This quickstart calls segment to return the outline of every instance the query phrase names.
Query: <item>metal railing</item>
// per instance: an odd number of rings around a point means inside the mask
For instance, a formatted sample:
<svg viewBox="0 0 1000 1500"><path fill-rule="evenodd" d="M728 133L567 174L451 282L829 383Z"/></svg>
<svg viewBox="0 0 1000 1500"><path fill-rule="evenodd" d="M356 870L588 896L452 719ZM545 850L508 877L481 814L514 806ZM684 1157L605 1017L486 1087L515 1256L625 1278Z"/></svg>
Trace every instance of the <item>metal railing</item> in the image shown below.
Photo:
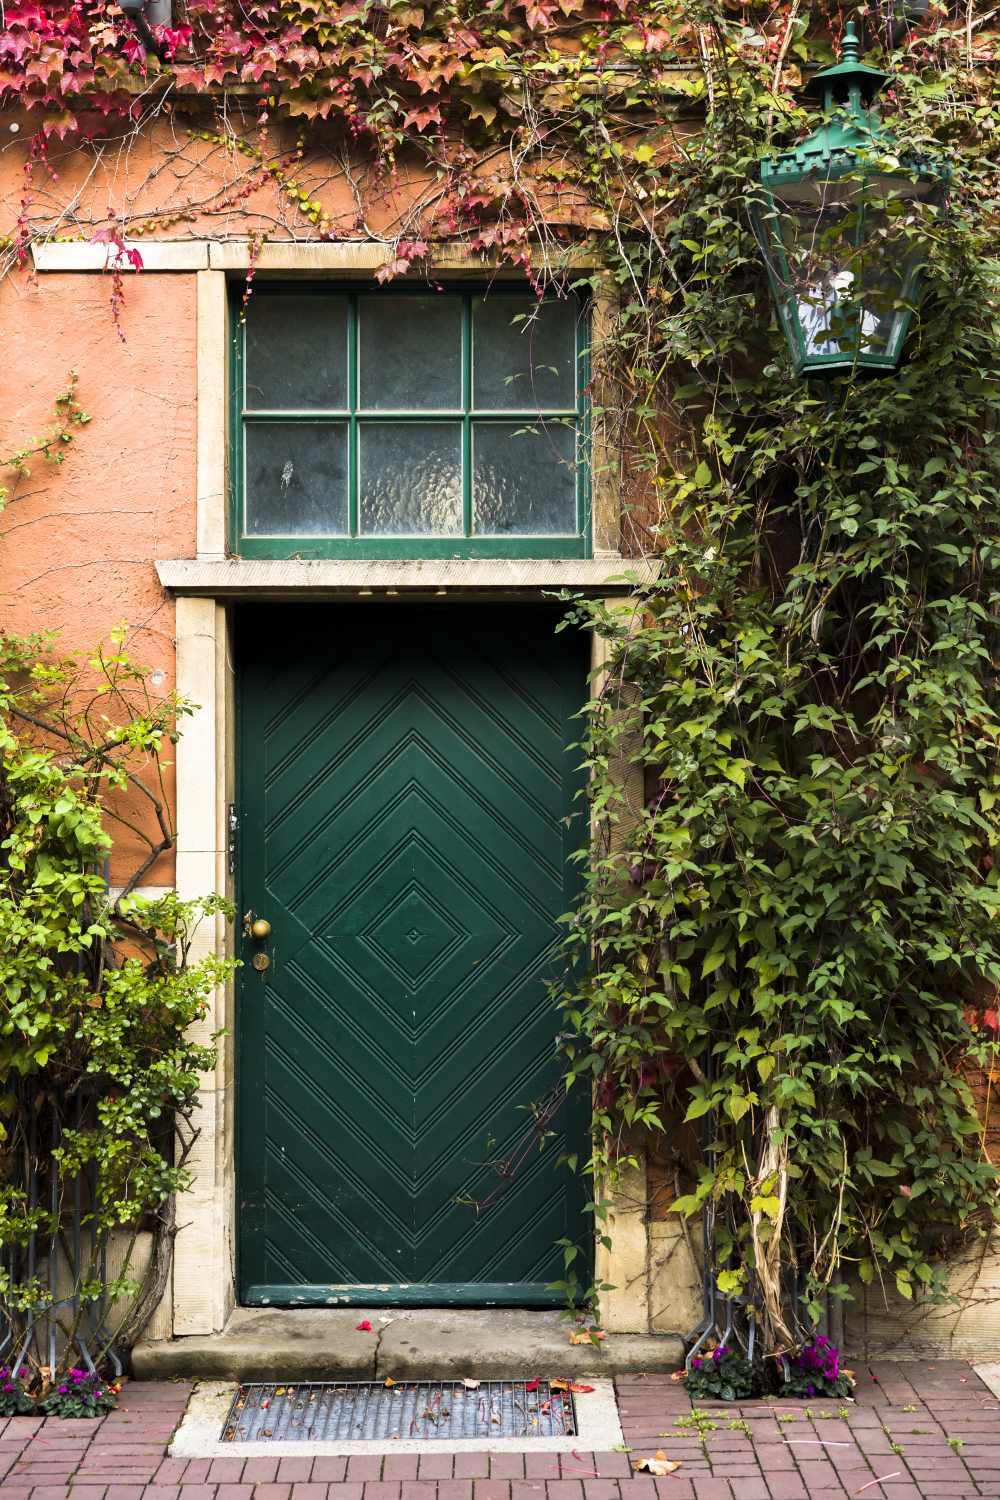
<svg viewBox="0 0 1000 1500"><path fill-rule="evenodd" d="M72 1346L84 1367L95 1372L97 1361L108 1360L117 1376L123 1371L120 1356L107 1339L109 1231L96 1228L96 1175L86 1170L65 1177L55 1154L62 1141L63 1125L59 1109L42 1096L20 1113L27 1121L5 1145L6 1187L21 1193L25 1210L23 1231L15 1229L0 1247L0 1270L5 1274L0 1289L0 1360L16 1376L29 1371L54 1373L67 1349ZM87 1123L88 1107L80 1096L73 1107L73 1128L78 1131Z"/></svg>

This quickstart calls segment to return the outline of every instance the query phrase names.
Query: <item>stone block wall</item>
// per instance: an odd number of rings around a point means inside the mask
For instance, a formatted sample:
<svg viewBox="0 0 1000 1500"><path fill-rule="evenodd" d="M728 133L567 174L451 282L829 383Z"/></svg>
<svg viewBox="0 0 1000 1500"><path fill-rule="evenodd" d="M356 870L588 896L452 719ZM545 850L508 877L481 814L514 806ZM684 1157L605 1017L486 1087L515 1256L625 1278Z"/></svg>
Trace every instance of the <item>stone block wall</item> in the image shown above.
<svg viewBox="0 0 1000 1500"><path fill-rule="evenodd" d="M699 1224L686 1224L668 1209L675 1196L661 1163L643 1157L638 1168L626 1170L614 1187L604 1225L600 1226L611 1242L611 1248L597 1245L597 1280L613 1287L600 1295L602 1324L609 1333L668 1333L688 1335L700 1321L702 1305L701 1272L695 1261Z"/></svg>

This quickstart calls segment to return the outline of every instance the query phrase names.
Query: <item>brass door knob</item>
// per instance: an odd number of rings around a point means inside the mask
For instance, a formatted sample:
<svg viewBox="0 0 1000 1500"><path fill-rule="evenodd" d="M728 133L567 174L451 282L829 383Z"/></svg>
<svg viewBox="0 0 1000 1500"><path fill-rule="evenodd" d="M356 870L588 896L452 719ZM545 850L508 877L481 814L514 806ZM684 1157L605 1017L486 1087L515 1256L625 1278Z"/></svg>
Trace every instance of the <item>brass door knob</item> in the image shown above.
<svg viewBox="0 0 1000 1500"><path fill-rule="evenodd" d="M262 918L257 918L251 923L250 932L253 938L260 940L266 939L271 933L271 926L270 922Z"/></svg>

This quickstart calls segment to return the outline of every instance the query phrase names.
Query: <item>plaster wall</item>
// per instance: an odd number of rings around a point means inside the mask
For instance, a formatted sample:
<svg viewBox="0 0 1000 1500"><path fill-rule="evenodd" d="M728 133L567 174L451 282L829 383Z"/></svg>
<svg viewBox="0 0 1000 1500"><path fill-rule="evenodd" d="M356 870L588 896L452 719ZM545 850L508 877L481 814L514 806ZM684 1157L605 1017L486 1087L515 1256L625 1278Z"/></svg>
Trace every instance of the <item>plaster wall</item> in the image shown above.
<svg viewBox="0 0 1000 1500"><path fill-rule="evenodd" d="M35 116L14 110L0 111L0 222L4 234L23 215L31 231L52 238L87 241L113 217L129 238L145 235L168 240L245 238L251 233L273 240L306 241L317 238L317 226L333 242L447 236L449 220L438 177L420 152L401 150L391 167L351 148L332 130L303 144L294 125L274 121L263 131L254 102L230 95L223 104L204 97L177 95L139 130L113 122L91 149L49 136L45 165L30 159L30 144L38 125ZM591 226L593 214L576 193L555 187L543 174L533 183L548 257L557 258ZM510 188L509 168L487 152L469 175L502 197ZM530 163L518 169L526 179L535 176Z"/></svg>
<svg viewBox="0 0 1000 1500"><path fill-rule="evenodd" d="M177 101L138 132L114 123L97 150L49 137L46 168L36 163L26 178L25 167L37 121L31 114L0 110L0 220L6 233L23 209L30 225L53 237L86 241L114 215L129 235L148 233L162 239L246 237L252 230L278 238L308 238L316 233L296 193L304 189L309 202L321 202L335 238L361 238L394 233L433 180L419 159L402 160L391 175L360 159L343 171L339 141L296 155L296 132L290 125L276 125L262 135L252 103L245 114L239 99L228 100L224 121L204 99ZM262 172L257 152L262 149L274 170Z"/></svg>
<svg viewBox="0 0 1000 1500"><path fill-rule="evenodd" d="M61 647L88 652L124 619L131 626L135 658L159 673L153 692L168 693L174 685L174 606L157 579L153 558L193 556L195 539L195 277L142 276L130 279L126 291L127 343L118 338L110 313L110 276L53 275L42 278L20 274L0 282L0 456L16 450L51 424L55 396L66 388L70 370L79 374L79 401L92 421L80 427L61 467L32 459L30 476L15 484L1 476L14 494L0 517L0 627L12 632L57 630ZM130 874L137 847L121 837L111 879L115 883ZM170 883L173 863L165 859L146 877L149 884Z"/></svg>

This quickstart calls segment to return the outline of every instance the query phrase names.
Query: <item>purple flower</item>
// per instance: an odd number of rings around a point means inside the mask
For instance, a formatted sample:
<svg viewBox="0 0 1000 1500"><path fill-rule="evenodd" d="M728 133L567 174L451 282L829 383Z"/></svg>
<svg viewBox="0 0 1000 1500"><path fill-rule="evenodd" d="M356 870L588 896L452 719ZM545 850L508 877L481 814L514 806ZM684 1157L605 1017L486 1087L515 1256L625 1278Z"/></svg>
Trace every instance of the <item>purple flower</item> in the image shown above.
<svg viewBox="0 0 1000 1500"><path fill-rule="evenodd" d="M703 1364L702 1359L696 1357L691 1360L691 1367L695 1369L701 1369Z"/></svg>
<svg viewBox="0 0 1000 1500"><path fill-rule="evenodd" d="M823 1382L835 1383L840 1374L839 1350L826 1336L818 1335L801 1349L798 1355L792 1362L793 1369L799 1375L816 1375ZM822 1392L824 1386L813 1383L809 1388L808 1394L813 1395Z"/></svg>
<svg viewBox="0 0 1000 1500"><path fill-rule="evenodd" d="M58 1389L58 1393L62 1395L66 1395L69 1391L69 1387L65 1385L61 1385Z"/></svg>
<svg viewBox="0 0 1000 1500"><path fill-rule="evenodd" d="M14 1385L11 1381L6 1381L3 1386L4 1393L11 1393L14 1389Z"/></svg>

